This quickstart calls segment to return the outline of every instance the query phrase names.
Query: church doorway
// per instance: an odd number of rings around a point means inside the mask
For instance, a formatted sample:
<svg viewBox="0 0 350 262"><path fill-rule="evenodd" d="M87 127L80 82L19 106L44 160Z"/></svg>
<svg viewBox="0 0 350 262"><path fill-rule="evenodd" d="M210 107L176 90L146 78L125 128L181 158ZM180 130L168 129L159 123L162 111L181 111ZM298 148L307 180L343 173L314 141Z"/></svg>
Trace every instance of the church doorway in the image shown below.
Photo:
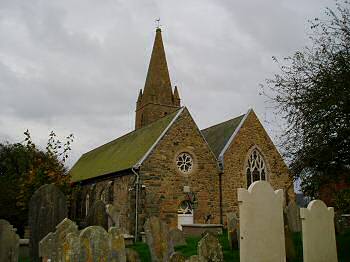
<svg viewBox="0 0 350 262"><path fill-rule="evenodd" d="M190 201L186 200L182 201L178 209L178 227L181 231L182 229L182 225L193 224L194 221L193 216L194 215L192 203Z"/></svg>

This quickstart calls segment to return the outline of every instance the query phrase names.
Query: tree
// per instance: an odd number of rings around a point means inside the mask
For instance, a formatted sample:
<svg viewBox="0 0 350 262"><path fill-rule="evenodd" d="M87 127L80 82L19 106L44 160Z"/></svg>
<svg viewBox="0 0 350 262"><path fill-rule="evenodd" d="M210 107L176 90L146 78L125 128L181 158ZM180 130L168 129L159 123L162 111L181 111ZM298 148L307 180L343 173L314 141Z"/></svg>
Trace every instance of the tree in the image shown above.
<svg viewBox="0 0 350 262"><path fill-rule="evenodd" d="M27 224L28 216L28 204L32 195L41 185L45 184L54 183L65 193L69 196L70 190L69 177L67 168L65 167L65 163L69 155L73 138L72 134L66 137L65 144L58 140L55 133L51 131L45 150L40 150L32 141L28 129L25 133L25 138L23 143L13 143L15 144L6 143L0 144L0 202L1 206L0 213L0 217L9 220L22 234L24 226Z"/></svg>
<svg viewBox="0 0 350 262"><path fill-rule="evenodd" d="M282 137L282 147L285 155L289 161L292 172L296 178L302 177L302 190L308 195L314 197L318 196L320 188L327 183L333 183L340 178L349 182L350 154L350 17L349 2L345 0L341 3L337 1L335 10L326 8L326 19L314 19L311 23L310 45L288 57L284 58L282 64L278 59L273 58L280 68L280 72L271 79L266 80L266 85L262 85L264 92L275 105L276 112L284 118L288 126Z"/></svg>

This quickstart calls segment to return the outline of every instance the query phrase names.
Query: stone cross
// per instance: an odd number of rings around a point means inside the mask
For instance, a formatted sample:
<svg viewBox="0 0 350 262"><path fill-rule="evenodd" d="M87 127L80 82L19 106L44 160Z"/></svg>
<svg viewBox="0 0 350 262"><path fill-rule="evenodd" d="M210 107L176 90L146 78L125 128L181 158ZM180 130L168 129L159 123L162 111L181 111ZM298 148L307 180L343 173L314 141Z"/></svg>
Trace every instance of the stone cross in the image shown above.
<svg viewBox="0 0 350 262"><path fill-rule="evenodd" d="M284 226L283 217L283 190L274 191L270 184L265 181L257 181L249 186L248 190L242 188L238 189L238 194L240 225L240 262L255 261L281 262L286 261L285 248Z"/></svg>
<svg viewBox="0 0 350 262"><path fill-rule="evenodd" d="M300 212L300 216L302 220L302 226L303 252L304 262L338 262L337 257L335 233L334 220L334 211L332 207L327 208L327 206L320 200L314 200L309 203L307 208L301 208Z"/></svg>

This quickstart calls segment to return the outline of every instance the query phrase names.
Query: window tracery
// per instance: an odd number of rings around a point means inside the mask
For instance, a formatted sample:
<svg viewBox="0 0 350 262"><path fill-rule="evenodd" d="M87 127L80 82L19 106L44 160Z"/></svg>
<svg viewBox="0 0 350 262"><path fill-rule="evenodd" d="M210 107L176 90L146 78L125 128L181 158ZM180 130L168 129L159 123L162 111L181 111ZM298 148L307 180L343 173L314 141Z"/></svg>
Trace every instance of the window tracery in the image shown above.
<svg viewBox="0 0 350 262"><path fill-rule="evenodd" d="M183 152L184 153L180 153L177 158L176 161L177 168L183 173L187 174L187 173L191 172L191 171L193 167L193 160L190 154Z"/></svg>
<svg viewBox="0 0 350 262"><path fill-rule="evenodd" d="M248 158L247 163L246 169L247 187L248 187L254 182L260 180L267 180L267 174L265 162L262 156L259 151L256 148L252 150L252 151Z"/></svg>

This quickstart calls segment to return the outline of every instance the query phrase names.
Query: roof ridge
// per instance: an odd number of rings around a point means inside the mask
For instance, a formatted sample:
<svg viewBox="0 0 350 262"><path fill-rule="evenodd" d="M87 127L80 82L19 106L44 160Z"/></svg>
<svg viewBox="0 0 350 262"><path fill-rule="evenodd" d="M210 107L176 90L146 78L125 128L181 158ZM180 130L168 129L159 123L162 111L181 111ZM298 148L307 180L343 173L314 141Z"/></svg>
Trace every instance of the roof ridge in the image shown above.
<svg viewBox="0 0 350 262"><path fill-rule="evenodd" d="M201 130L199 131L204 131L211 128L215 127L228 122L244 116L246 114L242 114L238 116L232 118L219 123L213 125L208 127Z"/></svg>

